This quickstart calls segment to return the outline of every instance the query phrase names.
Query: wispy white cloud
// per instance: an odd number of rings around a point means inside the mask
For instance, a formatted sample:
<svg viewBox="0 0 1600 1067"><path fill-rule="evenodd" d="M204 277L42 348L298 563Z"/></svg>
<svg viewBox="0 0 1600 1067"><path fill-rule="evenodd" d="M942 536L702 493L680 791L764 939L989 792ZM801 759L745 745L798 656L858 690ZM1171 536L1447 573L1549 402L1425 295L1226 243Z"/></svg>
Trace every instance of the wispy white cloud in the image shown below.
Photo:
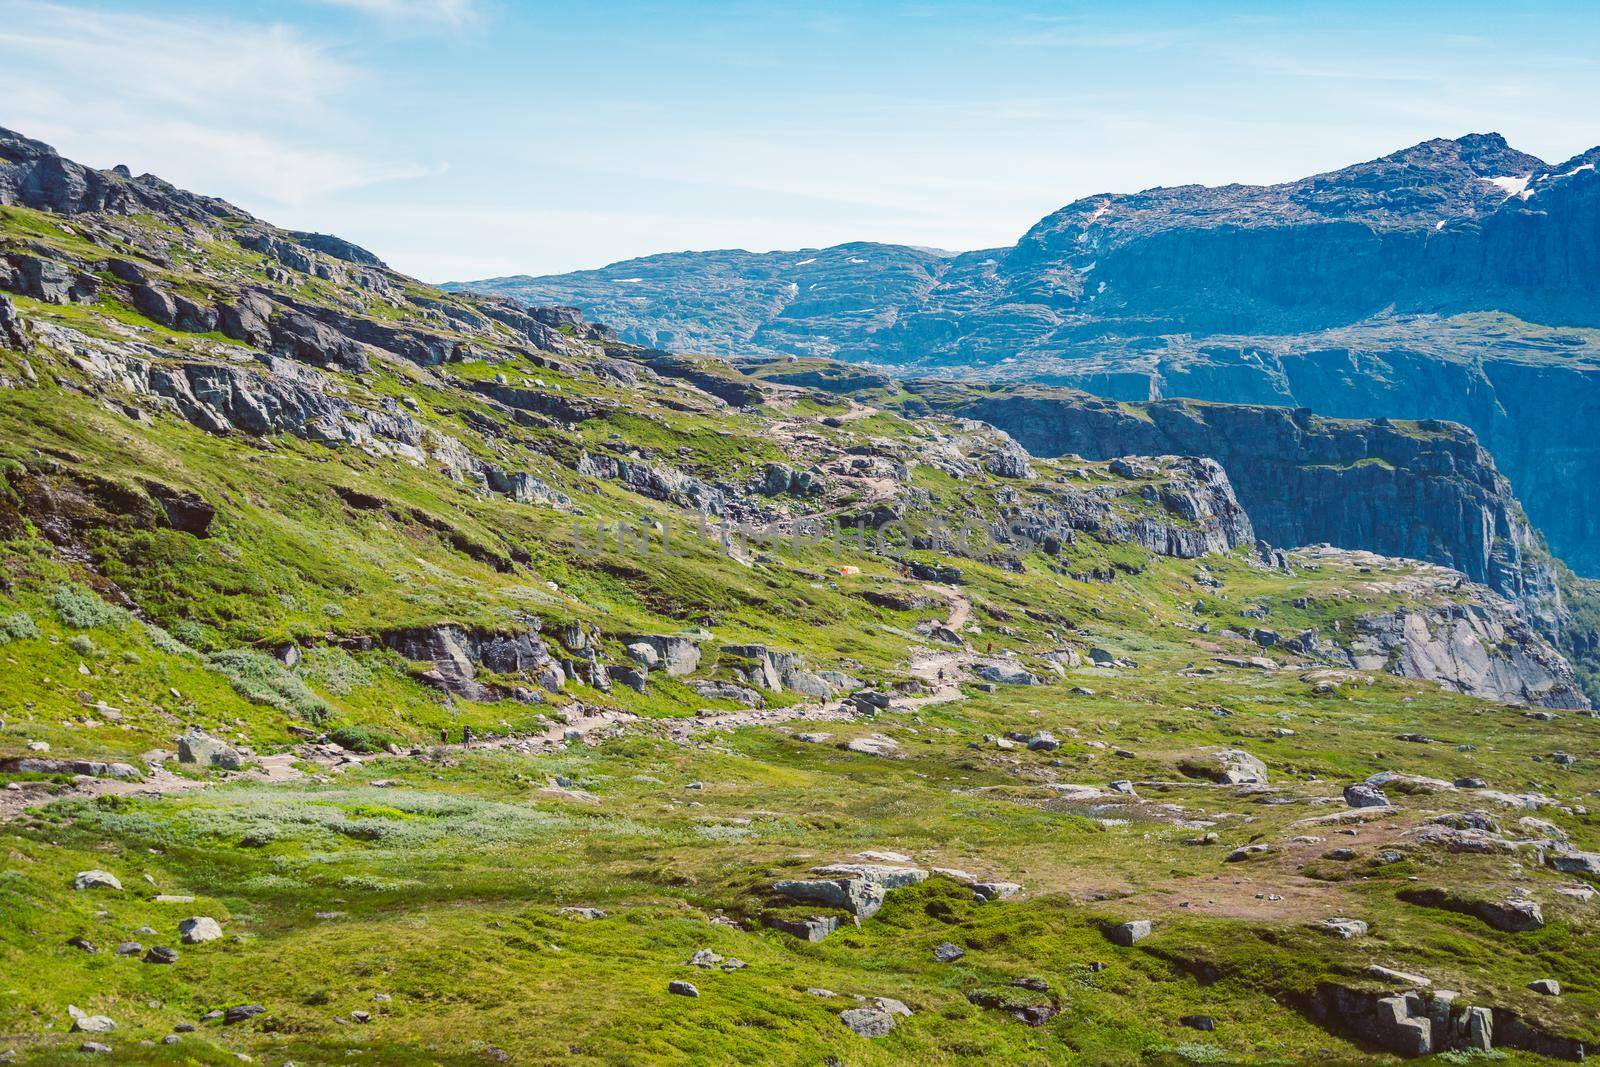
<svg viewBox="0 0 1600 1067"><path fill-rule="evenodd" d="M8 66L53 69L83 88L196 111L223 113L316 105L349 82L354 72L296 30L284 25L128 14L31 0L0 1L0 54L8 55Z"/></svg>
<svg viewBox="0 0 1600 1067"><path fill-rule="evenodd" d="M419 22L460 26L476 22L483 16L476 0L315 0L319 3L348 10L394 22Z"/></svg>
<svg viewBox="0 0 1600 1067"><path fill-rule="evenodd" d="M372 159L343 144L349 139L339 104L364 75L292 26L220 18L164 17L29 0L0 0L0 122L52 143L67 154L99 166L124 161L136 169L150 169L179 184L262 208L299 205L318 195L426 175L433 169L408 160Z"/></svg>

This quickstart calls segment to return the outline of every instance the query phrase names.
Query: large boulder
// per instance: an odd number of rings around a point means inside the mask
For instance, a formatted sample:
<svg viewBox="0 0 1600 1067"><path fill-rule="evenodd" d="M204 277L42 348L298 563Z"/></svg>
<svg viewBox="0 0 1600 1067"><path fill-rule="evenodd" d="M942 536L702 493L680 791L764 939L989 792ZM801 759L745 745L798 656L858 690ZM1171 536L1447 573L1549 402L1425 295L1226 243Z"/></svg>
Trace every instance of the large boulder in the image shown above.
<svg viewBox="0 0 1600 1067"><path fill-rule="evenodd" d="M239 752L225 742L211 736L198 728L191 728L178 739L178 761L182 763L237 771L242 768L243 762Z"/></svg>
<svg viewBox="0 0 1600 1067"><path fill-rule="evenodd" d="M1389 805L1389 800L1383 791L1375 787L1363 784L1352 784L1345 787L1343 794L1346 803L1352 808L1385 807Z"/></svg>
<svg viewBox="0 0 1600 1067"><path fill-rule="evenodd" d="M882 908L886 890L883 884L865 878L849 876L823 879L800 879L782 880L773 885L774 892L794 900L846 909L858 919L870 917Z"/></svg>
<svg viewBox="0 0 1600 1067"><path fill-rule="evenodd" d="M123 888L118 878L114 875L102 870L95 869L81 872L76 875L74 881L74 889L80 891L98 888L105 888L119 891Z"/></svg>
<svg viewBox="0 0 1600 1067"><path fill-rule="evenodd" d="M1113 927L1107 932L1107 936L1113 943L1124 946L1131 946L1149 935L1152 930L1152 921L1145 919L1129 921Z"/></svg>
<svg viewBox="0 0 1600 1067"><path fill-rule="evenodd" d="M862 1037L874 1038L885 1036L895 1028L894 1015L880 1007L870 1006L844 1010L839 1014L840 1021L853 1032Z"/></svg>
<svg viewBox="0 0 1600 1067"><path fill-rule="evenodd" d="M220 926L216 919L206 916L197 916L183 919L178 925L181 942L185 944L198 944L220 939L224 935Z"/></svg>
<svg viewBox="0 0 1600 1067"><path fill-rule="evenodd" d="M1220 767L1218 780L1226 784L1266 784L1268 780L1268 770L1263 761L1242 749L1227 749L1214 753L1214 758Z"/></svg>
<svg viewBox="0 0 1600 1067"><path fill-rule="evenodd" d="M996 684L1013 685L1038 685L1038 678L1020 664L1008 661L989 663L980 663L973 670L982 679Z"/></svg>

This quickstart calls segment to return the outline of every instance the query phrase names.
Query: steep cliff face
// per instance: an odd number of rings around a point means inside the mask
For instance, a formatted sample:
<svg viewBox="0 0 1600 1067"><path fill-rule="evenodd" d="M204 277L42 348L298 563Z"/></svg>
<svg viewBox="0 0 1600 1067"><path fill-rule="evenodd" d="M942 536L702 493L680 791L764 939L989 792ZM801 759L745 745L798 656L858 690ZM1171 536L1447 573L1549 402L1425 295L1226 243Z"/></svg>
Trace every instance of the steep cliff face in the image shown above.
<svg viewBox="0 0 1600 1067"><path fill-rule="evenodd" d="M1097 459L1130 454L1174 454L1212 457L1223 465L1259 536L1277 545L1296 546L1323 542L1433 562L1456 569L1508 596L1555 612L1560 603L1554 573L1509 485L1469 429L1451 424L1342 421L1284 408L1171 401L1132 405L1049 388L981 389L931 381L907 382L908 407L957 413L998 426L1039 456L1075 454Z"/></svg>

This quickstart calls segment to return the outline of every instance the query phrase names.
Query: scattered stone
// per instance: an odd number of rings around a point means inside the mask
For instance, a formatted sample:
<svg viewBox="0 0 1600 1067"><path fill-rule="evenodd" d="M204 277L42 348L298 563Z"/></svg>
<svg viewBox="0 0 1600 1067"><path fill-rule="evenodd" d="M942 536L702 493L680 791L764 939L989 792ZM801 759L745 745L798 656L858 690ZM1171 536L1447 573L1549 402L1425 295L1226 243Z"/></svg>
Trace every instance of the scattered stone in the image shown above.
<svg viewBox="0 0 1600 1067"><path fill-rule="evenodd" d="M96 946L84 938L80 937L75 937L67 940L67 945L78 949L89 954L98 954L99 950Z"/></svg>
<svg viewBox="0 0 1600 1067"><path fill-rule="evenodd" d="M1180 1018L1180 1024L1204 1032L1211 1032L1215 1030L1215 1025L1213 1017L1206 1015L1188 1015Z"/></svg>
<svg viewBox="0 0 1600 1067"><path fill-rule="evenodd" d="M1247 860L1255 856L1266 854L1274 851L1274 847L1266 843L1255 843L1236 848L1226 855L1226 862L1239 862Z"/></svg>
<svg viewBox="0 0 1600 1067"><path fill-rule="evenodd" d="M681 980L671 980L668 985L668 993L677 995L696 998L700 995L696 986L689 982Z"/></svg>
<svg viewBox="0 0 1600 1067"><path fill-rule="evenodd" d="M1115 944L1123 946L1131 946L1149 935L1152 930L1152 922L1148 920L1134 920L1119 925L1110 929L1107 936Z"/></svg>
<svg viewBox="0 0 1600 1067"><path fill-rule="evenodd" d="M945 941L934 947L933 954L936 960L941 963L950 963L960 959L966 954L965 949L951 942Z"/></svg>
<svg viewBox="0 0 1600 1067"><path fill-rule="evenodd" d="M145 953L144 962L154 964L175 964L179 958L179 954L176 950L163 946L153 946Z"/></svg>
<svg viewBox="0 0 1600 1067"><path fill-rule="evenodd" d="M596 920L605 918L607 913L601 909L589 907L564 907L559 909L559 914L568 915L586 920Z"/></svg>
<svg viewBox="0 0 1600 1067"><path fill-rule="evenodd" d="M135 956L141 954L144 950L142 945L138 942L129 941L119 944L114 950L117 955L122 956Z"/></svg>
<svg viewBox="0 0 1600 1067"><path fill-rule="evenodd" d="M1560 996L1562 991L1558 980L1546 978L1533 981L1528 984L1528 988L1534 992L1553 997Z"/></svg>
<svg viewBox="0 0 1600 1067"><path fill-rule="evenodd" d="M185 944L198 944L220 939L223 935L220 925L213 917L197 916L182 920L178 925L181 942Z"/></svg>
<svg viewBox="0 0 1600 1067"><path fill-rule="evenodd" d="M225 1025L231 1025L246 1021L266 1012L264 1006L259 1004L245 1004L227 1008L224 1012L222 1017Z"/></svg>
<svg viewBox="0 0 1600 1067"><path fill-rule="evenodd" d="M113 1050L111 1046L99 1042L89 1041L85 1041L80 1044L79 1051L84 1053L93 1055L110 1054Z"/></svg>
<svg viewBox="0 0 1600 1067"><path fill-rule="evenodd" d="M1023 891L1023 885L1011 882L976 882L971 887L978 899L986 902L999 899L1008 899L1017 895Z"/></svg>

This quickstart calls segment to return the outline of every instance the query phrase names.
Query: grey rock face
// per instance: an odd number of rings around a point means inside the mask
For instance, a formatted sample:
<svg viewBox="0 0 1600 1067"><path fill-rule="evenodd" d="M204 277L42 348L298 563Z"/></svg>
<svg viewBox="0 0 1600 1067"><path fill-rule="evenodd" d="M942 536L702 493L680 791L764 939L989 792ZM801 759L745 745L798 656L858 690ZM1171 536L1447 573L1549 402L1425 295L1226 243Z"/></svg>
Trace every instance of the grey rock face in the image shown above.
<svg viewBox="0 0 1600 1067"><path fill-rule="evenodd" d="M1365 669L1389 669L1404 676L1440 681L1469 694L1492 700L1572 709L1588 708L1589 700L1579 691L1569 663L1512 610L1495 610L1481 603L1466 603L1431 612L1401 611L1358 620L1359 635L1351 647L1353 665Z"/></svg>
<svg viewBox="0 0 1600 1067"><path fill-rule="evenodd" d="M830 697L841 690L855 688L861 684L858 680L838 672L808 670L802 655L762 645L723 645L722 655L730 660L733 670L750 685L772 691L791 690L822 698Z"/></svg>
<svg viewBox="0 0 1600 1067"><path fill-rule="evenodd" d="M881 884L862 878L842 877L832 879L784 880L774 884L774 892L795 900L845 909L858 918L869 918L882 908L886 888Z"/></svg>
<svg viewBox="0 0 1600 1067"><path fill-rule="evenodd" d="M59 759L40 757L7 757L0 760L0 770L9 773L31 773L85 775L92 777L105 777L124 780L137 780L143 777L142 772L127 763L105 763L100 761Z"/></svg>
<svg viewBox="0 0 1600 1067"><path fill-rule="evenodd" d="M107 1033L116 1029L116 1023L109 1017L102 1015L91 1015L72 1005L68 1005L68 1013L73 1021L71 1028L71 1032L98 1033Z"/></svg>
<svg viewBox="0 0 1600 1067"><path fill-rule="evenodd" d="M1320 921L1319 926L1333 935L1346 940L1363 936L1368 932L1369 926L1365 921L1345 918L1328 918Z"/></svg>
<svg viewBox="0 0 1600 1067"><path fill-rule="evenodd" d="M669 635L638 635L623 639L627 645L642 644L654 653L655 661L645 663L652 669L659 667L670 677L679 677L691 674L698 668L702 654L697 643L687 638Z"/></svg>
<svg viewBox="0 0 1600 1067"><path fill-rule="evenodd" d="M51 304L66 304L90 301L96 296L99 286L98 280L92 275L78 271L62 262L26 253L14 252L0 257L0 288Z"/></svg>
<svg viewBox="0 0 1600 1067"><path fill-rule="evenodd" d="M383 636L384 643L410 660L432 662L433 667L422 675L423 681L471 700L492 700L498 695L496 689L478 680L478 667L496 674L523 676L550 692L559 691L566 682L567 672L534 629L505 633L473 634L452 624L389 632Z"/></svg>
<svg viewBox="0 0 1600 1067"><path fill-rule="evenodd" d="M795 920L778 917L769 917L765 922L771 927L809 942L821 941L840 927L841 921L838 916L826 916Z"/></svg>
<svg viewBox="0 0 1600 1067"><path fill-rule="evenodd" d="M23 330L22 320L10 298L0 292L0 347L18 351L26 351L29 347L27 338Z"/></svg>

